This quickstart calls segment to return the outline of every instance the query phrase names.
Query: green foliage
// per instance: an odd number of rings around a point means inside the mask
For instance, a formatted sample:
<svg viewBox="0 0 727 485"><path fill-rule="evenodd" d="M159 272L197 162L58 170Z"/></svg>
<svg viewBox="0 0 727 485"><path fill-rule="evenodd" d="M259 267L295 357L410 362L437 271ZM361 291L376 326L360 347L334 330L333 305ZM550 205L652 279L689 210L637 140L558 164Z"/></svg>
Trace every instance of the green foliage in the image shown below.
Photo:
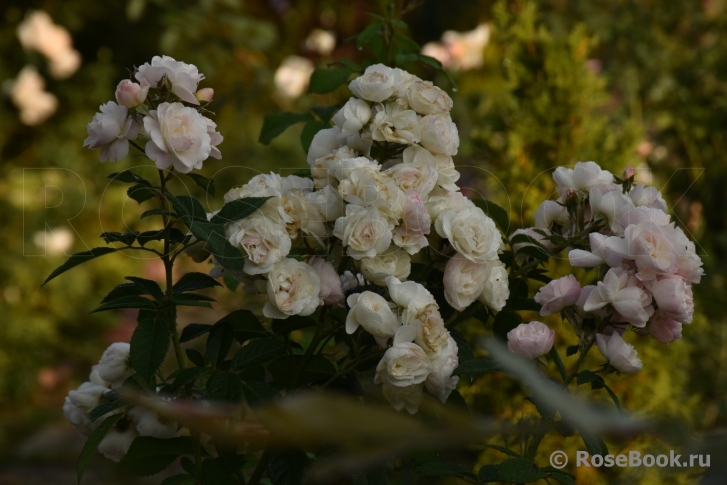
<svg viewBox="0 0 727 485"><path fill-rule="evenodd" d="M162 439L142 436L135 438L126 454L119 463L123 469L136 476L149 476L160 472L166 468L181 455L186 454L193 454L194 450L193 442L191 437L182 437L166 439Z"/></svg>
<svg viewBox="0 0 727 485"><path fill-rule="evenodd" d="M77 462L77 474L79 485L90 460L96 451L101 441L123 416L123 414L116 414L105 419L93 432L86 441Z"/></svg>

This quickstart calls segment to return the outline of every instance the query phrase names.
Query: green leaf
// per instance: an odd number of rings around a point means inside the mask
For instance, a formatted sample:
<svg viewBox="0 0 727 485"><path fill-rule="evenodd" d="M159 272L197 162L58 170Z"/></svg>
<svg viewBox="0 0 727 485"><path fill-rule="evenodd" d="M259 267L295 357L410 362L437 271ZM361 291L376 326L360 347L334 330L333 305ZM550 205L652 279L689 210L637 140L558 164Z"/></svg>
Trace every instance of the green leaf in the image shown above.
<svg viewBox="0 0 727 485"><path fill-rule="evenodd" d="M273 451L269 456L267 466L267 472L272 485L303 485L306 481L306 470L311 462L306 453L299 449L293 448L294 449Z"/></svg>
<svg viewBox="0 0 727 485"><path fill-rule="evenodd" d="M233 326L234 333L234 337L239 343L243 343L251 338L268 338L272 336L261 324L255 315L250 310L237 310L222 318L218 323L224 321L230 322Z"/></svg>
<svg viewBox="0 0 727 485"><path fill-rule="evenodd" d="M157 308L155 302L141 296L130 296L126 297L123 297L103 303L90 313L95 313L104 311L124 309L147 309L149 310Z"/></svg>
<svg viewBox="0 0 727 485"><path fill-rule="evenodd" d="M225 204L215 216L209 221L215 224L221 224L241 220L256 212L271 197L250 197L246 198L237 199Z"/></svg>
<svg viewBox="0 0 727 485"><path fill-rule="evenodd" d="M183 195L181 196L175 196L173 204L179 216L185 219L185 223L188 219L193 220L200 220L206 222L207 220L207 215L206 211L200 202L192 196Z"/></svg>
<svg viewBox="0 0 727 485"><path fill-rule="evenodd" d="M205 360L203 355L198 351L194 349L185 349L185 353L188 359L196 366L201 368L205 366Z"/></svg>
<svg viewBox="0 0 727 485"><path fill-rule="evenodd" d="M242 271L244 264L243 256L239 249L232 246L228 241L225 235L224 227L220 224L216 224L199 220L187 221L190 231L199 239L207 242L207 247L216 258L221 265L233 271Z"/></svg>
<svg viewBox="0 0 727 485"><path fill-rule="evenodd" d="M325 123L330 122L332 118L341 108L341 104L336 104L328 106L315 106L310 109Z"/></svg>
<svg viewBox="0 0 727 485"><path fill-rule="evenodd" d="M180 293L208 288L217 286L221 286L221 284L213 278L203 273L195 272L191 272L183 275L173 286L173 293Z"/></svg>
<svg viewBox="0 0 727 485"><path fill-rule="evenodd" d="M299 315L295 315L283 320L273 319L272 329L276 335L285 335L293 331L318 326L319 322L315 319L309 316L304 317Z"/></svg>
<svg viewBox="0 0 727 485"><path fill-rule="evenodd" d="M216 371L207 382L207 391L211 398L226 401L238 402L242 399L243 384L239 377L231 372L227 371Z"/></svg>
<svg viewBox="0 0 727 485"><path fill-rule="evenodd" d="M474 353L471 346L465 337L458 331L454 329L450 329L449 332L450 334L457 344L458 350L458 360L460 365L464 364L464 363L474 359Z"/></svg>
<svg viewBox="0 0 727 485"><path fill-rule="evenodd" d="M415 471L416 475L421 476L430 476L435 477L454 476L464 478L471 478L476 480L477 478L470 470L460 464L449 462L428 462L417 467Z"/></svg>
<svg viewBox="0 0 727 485"><path fill-rule="evenodd" d="M306 122L313 119L311 115L306 113L281 112L265 116L263 124L258 141L265 145L269 144L271 141L282 133L288 128L293 125L302 122Z"/></svg>
<svg viewBox="0 0 727 485"><path fill-rule="evenodd" d="M304 127L301 133L300 138L301 144L303 149L305 153L307 153L314 137L319 131L323 129L328 128L329 125L326 123L318 121L309 121Z"/></svg>
<svg viewBox="0 0 727 485"><path fill-rule="evenodd" d="M592 455L600 455L605 457L608 453L608 449L606 444L598 437L590 433L581 430L581 436L584 443L588 451Z"/></svg>
<svg viewBox="0 0 727 485"><path fill-rule="evenodd" d="M118 285L105 296L101 303L105 303L111 301L124 297L133 296L138 296L142 295L142 291L136 285L132 283L124 283Z"/></svg>
<svg viewBox="0 0 727 485"><path fill-rule="evenodd" d="M509 230L509 219L508 212L498 205L490 201L482 199L473 199L474 204L478 207L496 223L503 233L507 234Z"/></svg>
<svg viewBox="0 0 727 485"><path fill-rule="evenodd" d="M447 70L443 68L441 62L434 58L420 54L418 56L420 61L427 66L432 68L444 74L454 89L456 90L456 84L451 76Z"/></svg>
<svg viewBox="0 0 727 485"><path fill-rule="evenodd" d="M56 277L74 267L98 257L116 252L120 249L107 247L92 248L92 250L74 254L64 263L53 271L44 281L41 286L43 286Z"/></svg>
<svg viewBox="0 0 727 485"><path fill-rule="evenodd" d="M234 332L232 324L223 321L215 324L210 330L210 334L207 339L206 347L207 355L207 360L215 367L220 366L225 359L232 345L234 336Z"/></svg>
<svg viewBox="0 0 727 485"><path fill-rule="evenodd" d="M155 190L146 185L138 184L131 187L127 190L127 195L138 203L140 204L145 201L155 197L158 194Z"/></svg>
<svg viewBox="0 0 727 485"><path fill-rule="evenodd" d="M267 339L263 339L254 341L240 349L233 359L233 368L240 370L257 365L263 365L285 354L287 350L287 345L279 340Z"/></svg>
<svg viewBox="0 0 727 485"><path fill-rule="evenodd" d="M121 242L127 246L131 246L136 239L138 233L132 232L125 233L115 232L103 232L100 237L104 239L108 243L117 242Z"/></svg>
<svg viewBox="0 0 727 485"><path fill-rule="evenodd" d="M134 173L129 170L126 170L122 172L116 172L112 173L107 177L110 179L126 183L135 183L143 185L152 186L152 184L142 177Z"/></svg>
<svg viewBox="0 0 727 485"><path fill-rule="evenodd" d="M206 459L202 464L202 475L203 483L210 485L216 485L221 480L231 475L240 469L246 461L245 456L234 454L227 454L214 458Z"/></svg>
<svg viewBox="0 0 727 485"><path fill-rule="evenodd" d="M581 385L587 383L591 383L592 385L596 382L598 386L603 384L603 378L594 372L586 370L579 372L576 378L577 385ZM599 387L593 387L596 388L601 388Z"/></svg>
<svg viewBox="0 0 727 485"><path fill-rule="evenodd" d="M167 378L173 380L173 384L167 386L166 391L172 394L175 394L188 384L207 374L212 372L212 369L200 367L194 367L177 370Z"/></svg>
<svg viewBox="0 0 727 485"><path fill-rule="evenodd" d="M212 308L211 302L215 301L214 299L205 295L196 294L192 293L183 293L172 296L172 303L177 306L188 306L208 308Z"/></svg>
<svg viewBox="0 0 727 485"><path fill-rule="evenodd" d="M347 68L316 68L312 74L310 79L310 83L308 89L308 93L326 94L331 92L348 81L349 77L352 72Z"/></svg>
<svg viewBox="0 0 727 485"><path fill-rule="evenodd" d="M177 215L172 212L171 208L166 209L156 208L154 209L150 209L144 212L140 217L141 219L154 216L160 215L164 216L165 215L169 217L177 217Z"/></svg>
<svg viewBox="0 0 727 485"><path fill-rule="evenodd" d="M130 344L130 364L135 371L146 380L151 380L164 361L171 341L171 332L168 322L161 318L143 318L139 322L132 336Z"/></svg>
<svg viewBox="0 0 727 485"><path fill-rule="evenodd" d="M394 61L395 65L402 67L408 66L410 64L420 59L416 53L399 53L394 57Z"/></svg>
<svg viewBox="0 0 727 485"><path fill-rule="evenodd" d="M162 439L145 436L135 438L127 453L119 462L119 466L135 476L149 476L161 472L176 460L181 454L193 454L194 450L193 441L191 437L180 437L168 439Z"/></svg>
<svg viewBox="0 0 727 485"><path fill-rule="evenodd" d="M520 455L512 450L509 449L498 445L486 445L489 447L501 452L510 456L516 457L520 457Z"/></svg>
<svg viewBox="0 0 727 485"><path fill-rule="evenodd" d="M564 364L561 359L555 346L553 346L550 351L549 354L551 358L554 362L557 368L562 379L565 380L567 377L567 373Z"/></svg>
<svg viewBox="0 0 727 485"><path fill-rule="evenodd" d="M493 333L499 338L503 340L507 340L507 333L517 327L523 321L519 314L507 311L501 311L496 316L493 323Z"/></svg>
<svg viewBox="0 0 727 485"><path fill-rule="evenodd" d="M549 471L547 474L548 478L554 479L564 484L569 485L576 485L576 482L572 476L566 473L561 471L556 470L554 471Z"/></svg>
<svg viewBox="0 0 727 485"><path fill-rule="evenodd" d="M473 360L469 360L460 364L453 372L454 375L460 375L465 374L474 377L495 371L500 370L500 366L495 361L488 359L475 359Z"/></svg>
<svg viewBox="0 0 727 485"><path fill-rule="evenodd" d="M540 312L542 306L536 302L533 298L525 298L517 296L511 296L507 301L506 305L504 310L513 311L533 311Z"/></svg>
<svg viewBox="0 0 727 485"><path fill-rule="evenodd" d="M252 381L243 383L243 392L246 402L252 407L274 398L278 395L278 390L269 384L264 382Z"/></svg>
<svg viewBox="0 0 727 485"><path fill-rule="evenodd" d="M509 459L498 465L498 480L519 484L522 484L539 480L545 477L543 473L532 460L520 457Z"/></svg>
<svg viewBox="0 0 727 485"><path fill-rule="evenodd" d="M547 252L547 248L540 242L532 237L525 234L517 234L510 239L510 245L513 246L517 244L527 244L538 247Z"/></svg>
<svg viewBox="0 0 727 485"><path fill-rule="evenodd" d="M162 481L160 485L197 485L198 482L194 476L187 474L180 474L169 477Z"/></svg>
<svg viewBox="0 0 727 485"><path fill-rule="evenodd" d="M132 276L125 277L125 279L130 281L141 290L144 294L149 295L153 297L158 301L162 302L166 299L165 295L159 284L151 280Z"/></svg>
<svg viewBox="0 0 727 485"><path fill-rule="evenodd" d="M92 409L88 416L92 422L102 417L108 413L117 409L125 405L125 402L120 397L120 393L116 391L109 391L103 395L101 404Z"/></svg>
<svg viewBox="0 0 727 485"><path fill-rule="evenodd" d="M80 483L86 468L90 460L100 443L107 434L114 426L123 415L124 414L116 414L105 419L92 433L86 441L79 457L77 464L77 471L78 483Z"/></svg>
<svg viewBox="0 0 727 485"><path fill-rule="evenodd" d="M207 324L191 323L184 327L181 334L180 339L180 343L184 343L199 337L204 334L210 331L212 325Z"/></svg>
<svg viewBox="0 0 727 485"><path fill-rule="evenodd" d="M213 196L215 195L215 184L213 179L209 179L197 173L193 172L188 172L190 173L184 174L189 177L194 181L196 185L204 190L209 194Z"/></svg>
<svg viewBox="0 0 727 485"><path fill-rule="evenodd" d="M356 42L358 48L362 48L369 43L374 36L381 33L382 29L384 26L381 22L377 22L369 25L357 36Z"/></svg>
<svg viewBox="0 0 727 485"><path fill-rule="evenodd" d="M517 254L519 255L521 254L529 256L537 260L547 262L550 256L544 250L537 247L531 246L524 246L518 250Z"/></svg>
<svg viewBox="0 0 727 485"><path fill-rule="evenodd" d="M480 483L490 483L499 481L498 477L498 473L499 465L485 465L480 468L479 473L479 479Z"/></svg>

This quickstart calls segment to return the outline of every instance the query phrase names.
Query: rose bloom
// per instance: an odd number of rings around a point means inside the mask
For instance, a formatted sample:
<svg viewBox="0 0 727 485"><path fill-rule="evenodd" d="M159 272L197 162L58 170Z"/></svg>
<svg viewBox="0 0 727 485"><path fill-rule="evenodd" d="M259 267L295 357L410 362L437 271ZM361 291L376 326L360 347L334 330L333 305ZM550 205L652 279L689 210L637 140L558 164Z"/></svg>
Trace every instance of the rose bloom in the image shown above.
<svg viewBox="0 0 727 485"><path fill-rule="evenodd" d="M162 419L152 411L140 406L134 406L127 414L132 420L132 424L140 436L148 436L161 439L167 439L179 436L179 425L175 422Z"/></svg>
<svg viewBox="0 0 727 485"><path fill-rule="evenodd" d="M406 95L410 107L420 114L425 115L449 112L452 108L453 101L446 92L427 81L418 80L411 83L408 88Z"/></svg>
<svg viewBox="0 0 727 485"><path fill-rule="evenodd" d="M405 280L409 275L411 271L411 259L408 253L395 245L391 245L386 251L371 258L364 258L360 260L360 270L364 277L369 281L378 286L386 286L386 278L392 275L401 280Z"/></svg>
<svg viewBox="0 0 727 485"><path fill-rule="evenodd" d="M445 299L455 310L462 311L475 301L480 296L484 289L489 273L485 264L476 263L458 255L449 259L445 267L443 280Z"/></svg>
<svg viewBox="0 0 727 485"><path fill-rule="evenodd" d="M126 454L130 448L131 444L138 435L138 434L134 428L130 426L124 430L120 430L116 428L112 428L99 444L97 450L107 458L115 462L119 462Z"/></svg>
<svg viewBox="0 0 727 485"><path fill-rule="evenodd" d="M452 376L453 371L458 365L458 348L454 339L450 335L446 343L435 353L429 354L432 366L431 371L425 382L426 389L444 404L452 391L456 389L456 386L459 380L459 376Z"/></svg>
<svg viewBox="0 0 727 485"><path fill-rule="evenodd" d="M480 208L471 205L458 212L452 211L446 211L439 215L435 222L437 233L442 237L448 239L453 248L460 254L474 262L483 263L496 259L502 243L502 238L493 220L484 214Z"/></svg>
<svg viewBox="0 0 727 485"><path fill-rule="evenodd" d="M70 391L64 402L63 409L64 416L83 436L89 436L98 426L104 420L99 420L92 422L89 415L90 411L100 404L100 400L104 393L108 392L110 388L91 382L84 382L78 389Z"/></svg>
<svg viewBox="0 0 727 485"><path fill-rule="evenodd" d="M200 81L204 79L204 75L199 72L196 66L178 61L168 56L154 56L151 63L146 63L139 67L135 77L141 83L144 79L153 88L158 88L160 82L165 77L171 84L171 91L182 100L191 104L200 105L199 101L195 96Z"/></svg>
<svg viewBox="0 0 727 485"><path fill-rule="evenodd" d="M542 322L534 321L528 323L522 323L512 330L508 332L507 336L508 342L508 347L511 352L518 353L526 356L531 359L540 357L550 352L554 342L555 332Z"/></svg>
<svg viewBox="0 0 727 485"><path fill-rule="evenodd" d="M679 247L674 227L670 225L661 226L648 221L644 221L627 227L624 232L624 237L626 245L626 257L635 261L639 271L639 277L643 280L652 280L658 275L674 273L676 269Z"/></svg>
<svg viewBox="0 0 727 485"><path fill-rule="evenodd" d="M445 212L450 211L459 212L467 208L472 206L471 201L460 192L459 189L452 191L436 187L430 192L428 200L425 203L431 219L435 221Z"/></svg>
<svg viewBox="0 0 727 485"><path fill-rule="evenodd" d="M194 168L201 169L204 160L211 156L221 158L214 146L222 141L222 137L213 130L216 125L193 109L180 103L161 103L156 110L152 110L149 116L144 117L144 127L151 137L145 148L146 155L156 163L157 168L164 169L172 166L181 173L188 173Z"/></svg>
<svg viewBox="0 0 727 485"><path fill-rule="evenodd" d="M563 227L569 227L570 221L567 209L559 202L550 200L546 200L541 203L534 216L535 220L535 228L550 230L555 223Z"/></svg>
<svg viewBox="0 0 727 485"><path fill-rule="evenodd" d="M625 212L633 208L633 202L627 196L623 194L621 186L615 185L598 185L591 188L589 195L589 200L591 213L594 218L599 215L605 217L608 227L613 234L618 236L623 235L623 229L620 223L620 219Z"/></svg>
<svg viewBox="0 0 727 485"><path fill-rule="evenodd" d="M394 276L388 276L386 281L391 300L404 308L413 310L415 312L429 304L436 303L436 301L431 293L422 285L413 281L402 282Z"/></svg>
<svg viewBox="0 0 727 485"><path fill-rule="evenodd" d="M437 170L438 174L437 179L437 185L442 188L449 191L457 191L459 187L455 184L460 177L460 173L456 169L452 157L448 155L440 154L435 154L434 156L437 161Z"/></svg>
<svg viewBox="0 0 727 485"><path fill-rule="evenodd" d="M310 209L312 206L317 212L321 214L322 220L326 222L332 222L344 215L344 204L338 192L332 186L328 185L322 189L306 193L304 198Z"/></svg>
<svg viewBox="0 0 727 485"><path fill-rule="evenodd" d="M571 265L577 267L596 267L602 264L607 264L611 267L620 267L628 251L627 243L623 238L614 236L608 236L595 232L589 234L589 243L591 252L579 249L574 249L569 252L568 257Z"/></svg>
<svg viewBox="0 0 727 485"><path fill-rule="evenodd" d="M298 56L287 56L283 61L276 71L274 77L274 83L278 92L288 99L295 99L301 96L305 91L309 83L310 77L314 70L314 66L312 61L306 58Z"/></svg>
<svg viewBox="0 0 727 485"><path fill-rule="evenodd" d="M16 79L12 82L9 94L13 103L20 111L20 119L23 124L30 126L35 126L41 124L54 114L58 106L58 99L52 94L45 91L45 80L33 66L27 65L21 69Z"/></svg>
<svg viewBox="0 0 727 485"><path fill-rule="evenodd" d="M231 244L243 252L245 262L243 271L247 274L263 274L269 272L275 263L279 262L288 255L292 246L292 242L283 224L276 218L276 214L271 213L272 208L265 209L266 203L262 211L258 211L242 220L231 223L226 226L226 234Z"/></svg>
<svg viewBox="0 0 727 485"><path fill-rule="evenodd" d="M406 148L402 154L402 163L396 164L384 172L391 174L397 185L403 192L415 191L423 201L426 201L430 193L436 184L438 179L437 164L437 159L427 150L417 145Z"/></svg>
<svg viewBox="0 0 727 485"><path fill-rule="evenodd" d="M682 323L678 322L667 316L659 309L652 316L644 330L657 340L663 343L669 343L682 337Z"/></svg>
<svg viewBox="0 0 727 485"><path fill-rule="evenodd" d="M567 189L575 189L581 193L585 193L589 192L591 188L597 185L608 185L613 183L613 176L610 172L601 169L597 163L590 161L588 162L577 162L573 169L562 167L556 168L553 174L553 178L557 185L560 193L564 194Z"/></svg>
<svg viewBox="0 0 727 485"><path fill-rule="evenodd" d="M338 190L343 199L350 204L362 206L376 206L392 223L400 218L406 198L405 194L397 185L394 179L389 173L381 172L368 166L363 166L350 171L348 178L341 179ZM342 161L342 164L360 160L356 159ZM339 174L343 171L338 169Z"/></svg>
<svg viewBox="0 0 727 485"><path fill-rule="evenodd" d="M639 358L633 346L625 342L618 332L614 332L611 336L600 334L596 334L596 343L602 355L608 360L610 364L620 372L625 373L634 373L639 371L643 368L643 363Z"/></svg>
<svg viewBox="0 0 727 485"><path fill-rule="evenodd" d="M388 302L381 296L370 291L363 292L350 295L347 299L347 303L350 308L347 316L345 325L347 334L353 334L360 325L385 345L387 339L395 336L397 329L402 325Z"/></svg>
<svg viewBox="0 0 727 485"><path fill-rule="evenodd" d="M321 303L320 294L320 279L315 270L307 264L291 258L287 258L273 265L267 276L267 293L269 299L263 309L264 316L268 318L285 319L292 315L308 316L314 312Z"/></svg>
<svg viewBox="0 0 727 485"><path fill-rule="evenodd" d="M334 116L332 119L335 124L341 128L341 132L337 138L346 138L360 131L363 127L370 119L372 115L371 108L365 101L351 97L346 103Z"/></svg>
<svg viewBox="0 0 727 485"><path fill-rule="evenodd" d="M496 259L485 263L488 274L483 291L477 299L489 308L496 311L500 311L505 306L510 295L508 276L505 265L500 261Z"/></svg>
<svg viewBox="0 0 727 485"><path fill-rule="evenodd" d="M377 104L374 108L374 114L371 124L371 138L375 141L381 141L398 143L403 144L411 144L418 143L421 137L420 132L420 125L419 118L415 111L406 109L398 103L392 102L388 102L384 104Z"/></svg>
<svg viewBox="0 0 727 485"><path fill-rule="evenodd" d="M642 206L659 210L666 212L667 210L667 205L660 192L654 187L647 187L643 184L635 184L632 188L628 195L636 207L637 206Z"/></svg>
<svg viewBox="0 0 727 485"><path fill-rule="evenodd" d="M643 289L639 287L637 277L620 268L612 268L605 275L603 281L598 282L595 289L591 292L583 306L584 311L593 312L610 304L620 314L624 321L628 322L637 327L643 328L655 310L651 304L651 298Z"/></svg>
<svg viewBox="0 0 727 485"><path fill-rule="evenodd" d="M342 147L346 144L346 139L339 139L338 136L341 132L340 126L333 126L335 127L320 130L314 135L307 153L307 163L312 167L317 159L328 155L335 150Z"/></svg>
<svg viewBox="0 0 727 485"><path fill-rule="evenodd" d="M412 255L417 253L423 248L429 245L427 237L431 230L431 221L425 205L417 193L412 191L406 193L406 199L402 213L402 222L393 230L393 243L400 247Z"/></svg>
<svg viewBox="0 0 727 485"><path fill-rule="evenodd" d="M376 64L368 67L362 75L353 80L349 84L349 88L357 97L368 101L380 103L391 97L395 92L401 80L401 74L394 69L388 67L382 64Z"/></svg>
<svg viewBox="0 0 727 485"><path fill-rule="evenodd" d="M376 369L375 384L382 384L383 394L393 407L398 411L404 408L412 415L416 412L423 396L423 385L431 370L431 361L422 348L413 343L405 342L400 342L388 349Z"/></svg>
<svg viewBox="0 0 727 485"><path fill-rule="evenodd" d="M355 159L357 156L356 152L346 145L342 147L336 148L332 151L314 160L311 166L311 174L314 184L317 189L321 189L330 186L337 188L339 183L335 175L337 166L340 161L348 159Z"/></svg>
<svg viewBox="0 0 727 485"><path fill-rule="evenodd" d="M534 300L541 305L540 315L545 316L555 314L559 312L566 307L574 305L579 299L581 291L580 285L573 275L568 275L558 279L553 280L541 288L535 296Z"/></svg>
<svg viewBox="0 0 727 485"><path fill-rule="evenodd" d="M87 126L88 136L84 141L84 146L91 148L101 148L100 160L114 162L127 156L129 149L129 140L135 139L139 135L140 127L128 113L128 109L113 102L108 102L100 107L100 111Z"/></svg>
<svg viewBox="0 0 727 485"><path fill-rule="evenodd" d="M693 293L690 284L682 278L678 276L668 276L657 280L650 288L655 299L660 312L665 316L681 323L691 323L694 311Z"/></svg>
<svg viewBox="0 0 727 485"><path fill-rule="evenodd" d="M314 257L309 260L308 264L315 270L319 277L320 281L320 297L324 305L332 305L341 302L346 298L342 288L339 276L331 263L319 257Z"/></svg>
<svg viewBox="0 0 727 485"><path fill-rule="evenodd" d="M128 79L123 79L118 85L116 89L115 96L118 104L127 108L132 109L144 103L149 91L149 86L147 81L143 79L141 85L133 82Z"/></svg>
<svg viewBox="0 0 727 485"><path fill-rule="evenodd" d="M354 259L359 260L365 257L373 257L387 250L391 244L393 224L376 206L365 207L349 204L346 208L346 215L336 220L333 231L333 235L342 241L343 246L347 248L347 254Z"/></svg>
<svg viewBox="0 0 727 485"><path fill-rule="evenodd" d="M112 344L106 349L101 358L98 365L98 375L105 381L109 383L111 388L117 388L121 386L125 380L135 372L130 368L129 360L130 344L126 343L118 342Z"/></svg>
<svg viewBox="0 0 727 485"><path fill-rule="evenodd" d="M421 143L423 147L435 154L442 154L452 156L457 154L459 143L459 138L456 125L452 121L450 115L440 113L424 116L420 121Z"/></svg>

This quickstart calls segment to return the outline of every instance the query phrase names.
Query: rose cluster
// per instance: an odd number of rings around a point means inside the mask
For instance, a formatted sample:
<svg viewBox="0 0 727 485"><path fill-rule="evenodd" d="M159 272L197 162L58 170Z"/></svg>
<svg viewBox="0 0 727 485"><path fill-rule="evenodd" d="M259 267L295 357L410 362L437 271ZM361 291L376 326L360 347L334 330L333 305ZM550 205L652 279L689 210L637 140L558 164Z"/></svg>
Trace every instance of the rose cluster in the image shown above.
<svg viewBox="0 0 727 485"><path fill-rule="evenodd" d="M664 199L656 188L633 183L633 169L626 169L623 179L616 177L593 162L580 162L572 169L558 167L553 174L560 196L557 201L544 201L536 213L536 227L515 231L528 236L549 249L553 249L558 236L584 238L583 247L572 247L568 253L570 264L576 267L599 267L601 276L595 284L582 287L572 274L553 281L540 289L534 299L542 306L540 313L544 316L562 312L582 332L589 332L582 324L585 320L598 323L586 338L595 342L612 367L622 372L636 372L643 367L633 347L625 342L621 335L631 326L641 335L650 335L665 344L681 337L682 325L691 323L694 310L691 285L699 282L703 273L702 263L695 250L695 246L671 220Z"/></svg>
<svg viewBox="0 0 727 485"><path fill-rule="evenodd" d="M248 291L268 294L263 315L280 319L295 315L309 315L322 305L344 304L345 296L349 311L347 327L350 333L360 326L373 335L384 348L394 339L377 370L377 382L382 383L385 395L397 409L416 411L424 387L444 402L458 379L450 376L457 363L457 347L444 326L437 303L431 293L416 282L404 282L411 273L412 258L427 256L422 261L437 259L443 270L446 302L460 312L478 300L498 312L509 296L507 272L497 255L503 247L502 237L492 219L460 192L456 182L460 178L452 160L459 146L458 131L449 114L453 101L443 90L406 72L378 64L371 66L348 86L354 94L333 117L334 126L316 133L307 155L312 178L261 174L225 194L225 203L252 197L270 197L256 213L226 225L227 240L242 251L245 261L243 273L235 275ZM296 246L318 247L326 256L312 258L306 263L289 256Z"/></svg>
<svg viewBox="0 0 727 485"><path fill-rule="evenodd" d="M166 169L171 167L181 173L189 173L193 168L200 169L207 157L222 158L217 146L224 139L216 130L216 124L200 112L200 102L210 102L214 91L210 88L198 89L198 85L204 78L196 66L177 61L167 56L155 56L152 61L139 67L134 74L134 78L121 81L116 90L116 102L110 101L102 105L99 112L88 125L88 135L83 145L93 149L100 148L100 161L116 161L128 155L130 143L140 142L145 144L144 150L147 157L155 162L158 169Z"/></svg>
<svg viewBox="0 0 727 485"><path fill-rule="evenodd" d="M106 349L97 365L93 366L88 382L83 383L78 389L70 391L64 402L63 411L65 417L82 435L89 436L109 416L126 412L125 416L119 420L98 445L98 451L108 458L118 462L127 452L136 436L149 436L157 438L171 438L179 435L179 429L176 423L163 420L153 412L141 406L126 406L114 409L103 415L92 419L90 413L101 404L103 399L121 387L125 380L135 373L129 363L130 344L124 343L114 343Z"/></svg>

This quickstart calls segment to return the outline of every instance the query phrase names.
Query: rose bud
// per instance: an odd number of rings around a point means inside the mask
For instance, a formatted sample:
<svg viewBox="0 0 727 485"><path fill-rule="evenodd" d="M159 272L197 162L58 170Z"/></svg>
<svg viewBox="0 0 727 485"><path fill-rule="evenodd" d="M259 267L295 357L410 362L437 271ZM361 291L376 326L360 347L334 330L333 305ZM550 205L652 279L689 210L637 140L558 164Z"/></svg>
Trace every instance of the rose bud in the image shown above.
<svg viewBox="0 0 727 485"><path fill-rule="evenodd" d="M131 80L125 79L118 84L115 94L118 104L127 108L132 109L142 104L146 98L149 90L149 86L147 82L143 80L142 85L132 82Z"/></svg>
<svg viewBox="0 0 727 485"><path fill-rule="evenodd" d="M195 93L195 98L200 101L211 102L213 98L214 93L214 89L212 88L202 88Z"/></svg>
<svg viewBox="0 0 727 485"><path fill-rule="evenodd" d="M522 354L532 359L540 357L546 354L551 350L554 340L555 332L542 322L535 321L528 323L524 323L507 333L508 345L509 350L514 353Z"/></svg>
<svg viewBox="0 0 727 485"><path fill-rule="evenodd" d="M622 174L622 178L625 179L633 178L636 172L635 168L631 165L628 165L624 170Z"/></svg>

